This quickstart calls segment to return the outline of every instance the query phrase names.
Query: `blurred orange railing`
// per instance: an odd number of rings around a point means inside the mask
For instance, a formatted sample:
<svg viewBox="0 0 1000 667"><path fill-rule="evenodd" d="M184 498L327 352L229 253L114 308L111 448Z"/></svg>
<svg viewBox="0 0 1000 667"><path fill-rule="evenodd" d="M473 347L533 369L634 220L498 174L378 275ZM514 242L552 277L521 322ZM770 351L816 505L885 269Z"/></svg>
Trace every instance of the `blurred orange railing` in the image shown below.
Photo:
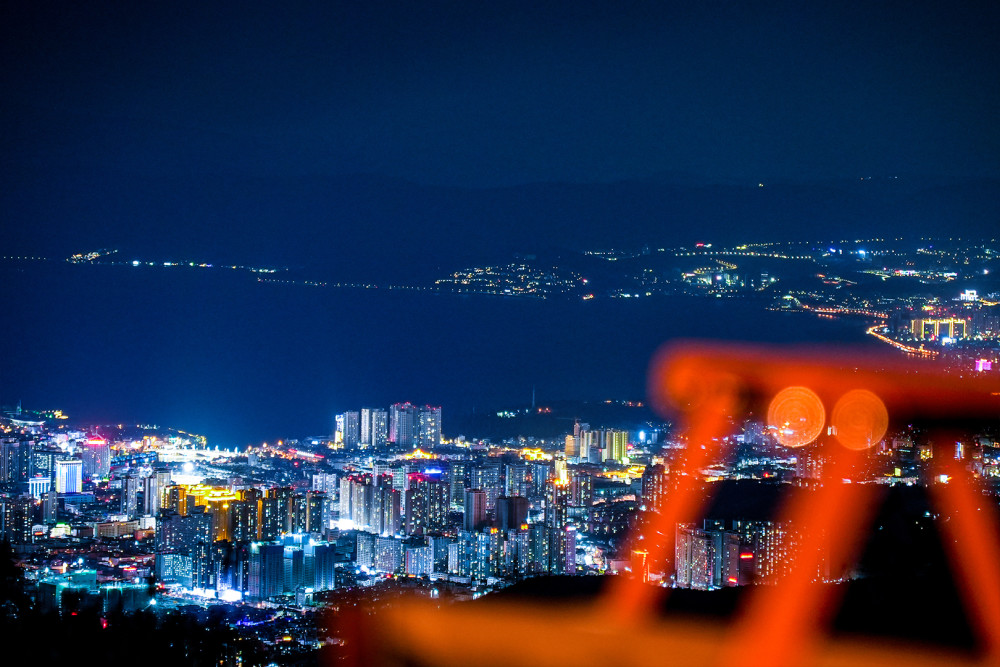
<svg viewBox="0 0 1000 667"><path fill-rule="evenodd" d="M445 665L813 665L1000 665L1000 531L995 504L984 503L977 481L962 462L940 455L929 461L934 477L947 476L948 483L929 484L934 504L952 520L943 523L944 545L980 650L975 655L901 642L829 639L826 634L844 587L814 585L822 539L826 539L832 562L847 561L859 553L878 503L874 484L847 484L867 448L880 441L891 426L918 422L928 428L934 441L955 443L952 433L985 423L996 423L1000 414L1000 387L996 381L967 373L963 378L928 363L816 349L799 352L756 346L686 343L665 347L652 362L648 392L655 408L679 418L688 441L683 457L671 467L677 481L647 532L673 536L675 525L695 520L706 502L698 484L700 470L717 457L735 418L745 413L766 414L778 440L787 447L805 446L826 431L833 436L824 446L827 459L818 488L793 494L783 511L784 520L807 528L795 548L791 573L780 585L754 586L732 624L661 619L656 611L668 589L648 585L639 577L615 577L600 598L586 605L452 605L437 609L414 603L401 604L372 618L359 611L347 640L354 643L356 664ZM648 561L665 557L669 545L652 539Z"/></svg>

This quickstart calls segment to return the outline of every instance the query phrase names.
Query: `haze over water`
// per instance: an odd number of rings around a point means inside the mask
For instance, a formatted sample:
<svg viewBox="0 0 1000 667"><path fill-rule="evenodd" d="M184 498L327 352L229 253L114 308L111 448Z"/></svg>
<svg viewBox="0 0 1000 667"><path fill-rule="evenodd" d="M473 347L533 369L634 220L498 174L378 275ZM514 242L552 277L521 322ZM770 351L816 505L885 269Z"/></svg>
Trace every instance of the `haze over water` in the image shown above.
<svg viewBox="0 0 1000 667"><path fill-rule="evenodd" d="M535 385L539 402L559 400L644 399L646 365L659 344L674 338L708 338L784 343L850 343L868 345L861 320L822 320L807 315L768 312L761 303L732 299L662 297L645 299L539 300L262 284L245 274L181 268L42 265L4 270L0 293L3 303L19 304L25 326L5 326L0 341L0 404L12 405L21 399L26 408L60 408L75 418L98 422L155 423L207 435L213 444L226 445L330 433L335 412L404 401L443 405L445 435L455 435L448 417L528 404Z"/></svg>

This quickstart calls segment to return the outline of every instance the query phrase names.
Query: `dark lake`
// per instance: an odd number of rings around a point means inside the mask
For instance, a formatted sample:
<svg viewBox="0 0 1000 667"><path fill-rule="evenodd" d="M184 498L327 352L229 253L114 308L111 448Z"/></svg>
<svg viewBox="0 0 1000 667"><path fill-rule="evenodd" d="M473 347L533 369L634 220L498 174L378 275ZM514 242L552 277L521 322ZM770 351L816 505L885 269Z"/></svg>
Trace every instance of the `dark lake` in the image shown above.
<svg viewBox="0 0 1000 667"><path fill-rule="evenodd" d="M706 338L784 343L857 343L866 345L863 321L820 319L803 314L769 312L759 303L741 300L676 297L584 301L513 299L358 289L340 289L258 283L252 275L227 270L120 266L75 266L53 262L0 269L0 404L62 409L73 417L97 422L156 423L207 435L214 444L225 445L329 433L335 412L402 401L443 405L444 434L451 435L448 417L529 403L534 385L539 400L643 399L648 360L659 345L673 338Z"/></svg>

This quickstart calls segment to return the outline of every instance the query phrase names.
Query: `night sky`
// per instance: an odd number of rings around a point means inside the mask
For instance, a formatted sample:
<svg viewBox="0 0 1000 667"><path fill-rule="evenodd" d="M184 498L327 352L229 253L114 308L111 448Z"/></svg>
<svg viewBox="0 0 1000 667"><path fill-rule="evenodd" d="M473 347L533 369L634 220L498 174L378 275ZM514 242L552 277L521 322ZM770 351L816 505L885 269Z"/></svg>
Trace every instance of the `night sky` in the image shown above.
<svg viewBox="0 0 1000 667"><path fill-rule="evenodd" d="M689 243L959 233L994 236L1000 216L1000 48L1000 4L993 2L663 2L659 3L351 2L279 3L164 2L74 3L4 2L0 15L0 255L39 255L57 260L100 248L119 249L119 259L185 260L285 267L317 279L407 283L523 253ZM12 264L0 290L0 307L13 326L0 327L0 403L69 409L74 414L159 420L241 441L327 428L334 411L400 400L429 402L457 411L516 403L535 385L546 398L634 398L643 394L645 365L656 344L674 335L794 339L796 331L709 312L694 331L673 313L566 310L566 305L538 315L521 306L392 300L347 294L302 296L258 291L254 283L229 293L227 284L80 272L24 273ZM593 329L575 328L567 343L562 328L583 320Z"/></svg>
<svg viewBox="0 0 1000 667"><path fill-rule="evenodd" d="M271 8L213 2L65 3L5 2L2 24L4 170L32 163L58 178L92 170L133 171L164 177L178 170L276 175L374 173L421 183L487 187L549 181L598 182L678 174L710 180L785 181L909 173L979 177L1000 175L1000 144L995 124L1000 108L1000 5L994 2L717 2L611 3L351 2L275 3Z"/></svg>

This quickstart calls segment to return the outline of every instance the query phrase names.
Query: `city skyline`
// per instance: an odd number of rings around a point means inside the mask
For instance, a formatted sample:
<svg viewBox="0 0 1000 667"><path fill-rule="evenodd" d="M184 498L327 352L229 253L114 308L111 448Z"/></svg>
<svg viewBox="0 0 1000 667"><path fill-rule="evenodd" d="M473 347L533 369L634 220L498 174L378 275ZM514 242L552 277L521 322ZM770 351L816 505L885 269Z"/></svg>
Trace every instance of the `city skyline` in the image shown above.
<svg viewBox="0 0 1000 667"><path fill-rule="evenodd" d="M317 623L317 615L358 599L383 615L408 596L423 598L437 619L465 601L510 590L519 596L555 586L589 595L586 580L604 576L604 585L662 599L671 589L691 589L700 605L725 605L731 588L746 600L766 600L775 591L820 591L817 582L866 596L890 584L890 599L906 599L907 586L929 582L990 548L987 538L1000 463L994 415L996 400L989 368L965 378L937 360L850 355L834 350L791 353L782 347L691 344L674 346L653 368L675 405L663 410L689 425L644 422L622 430L567 423L565 438L448 439L421 449L420 442L367 444L345 437L361 427L345 414L340 435L307 442L292 440L237 450L215 450L198 435L129 429L100 435L56 414L0 416L0 531L25 569L31 604L12 597L23 615L48 614L53 623L87 622L119 632L134 614L159 627L204 608L229 619L212 630L237 633L236 655L304 655L333 646L356 651L347 625ZM691 371L712 381L716 373L748 382L731 418L712 419L713 405L696 400L700 384L681 381ZM882 508L865 549L851 552L846 531L862 531L850 518L856 503L877 498ZM959 622L920 629L921 639L961 646L981 646ZM692 495L702 509L680 522L670 508ZM396 404L396 438L413 420L415 405ZM984 614L971 587L964 586L966 612ZM902 626L879 626L878 636L912 637ZM955 593L934 587L937 602L956 608ZM939 530L962 546L938 553ZM781 505L798 503L820 514L783 513ZM823 629L805 616L796 621L808 632ZM284 634L278 649L267 637L279 626ZM952 504L963 497L978 511L965 512ZM809 648L791 642L787 656ZM990 493L964 496L979 484ZM701 432L714 422L719 438ZM872 390L840 392L858 383ZM705 437L705 447L690 447L696 437ZM281 623L289 609L296 622Z"/></svg>
<svg viewBox="0 0 1000 667"><path fill-rule="evenodd" d="M0 628L41 663L266 664L547 664L574 667L708 661L717 664L994 664L1000 657L1000 437L1000 168L999 3L989 2L730 3L351 2L100 4L14 1L0 9L0 123Z"/></svg>

